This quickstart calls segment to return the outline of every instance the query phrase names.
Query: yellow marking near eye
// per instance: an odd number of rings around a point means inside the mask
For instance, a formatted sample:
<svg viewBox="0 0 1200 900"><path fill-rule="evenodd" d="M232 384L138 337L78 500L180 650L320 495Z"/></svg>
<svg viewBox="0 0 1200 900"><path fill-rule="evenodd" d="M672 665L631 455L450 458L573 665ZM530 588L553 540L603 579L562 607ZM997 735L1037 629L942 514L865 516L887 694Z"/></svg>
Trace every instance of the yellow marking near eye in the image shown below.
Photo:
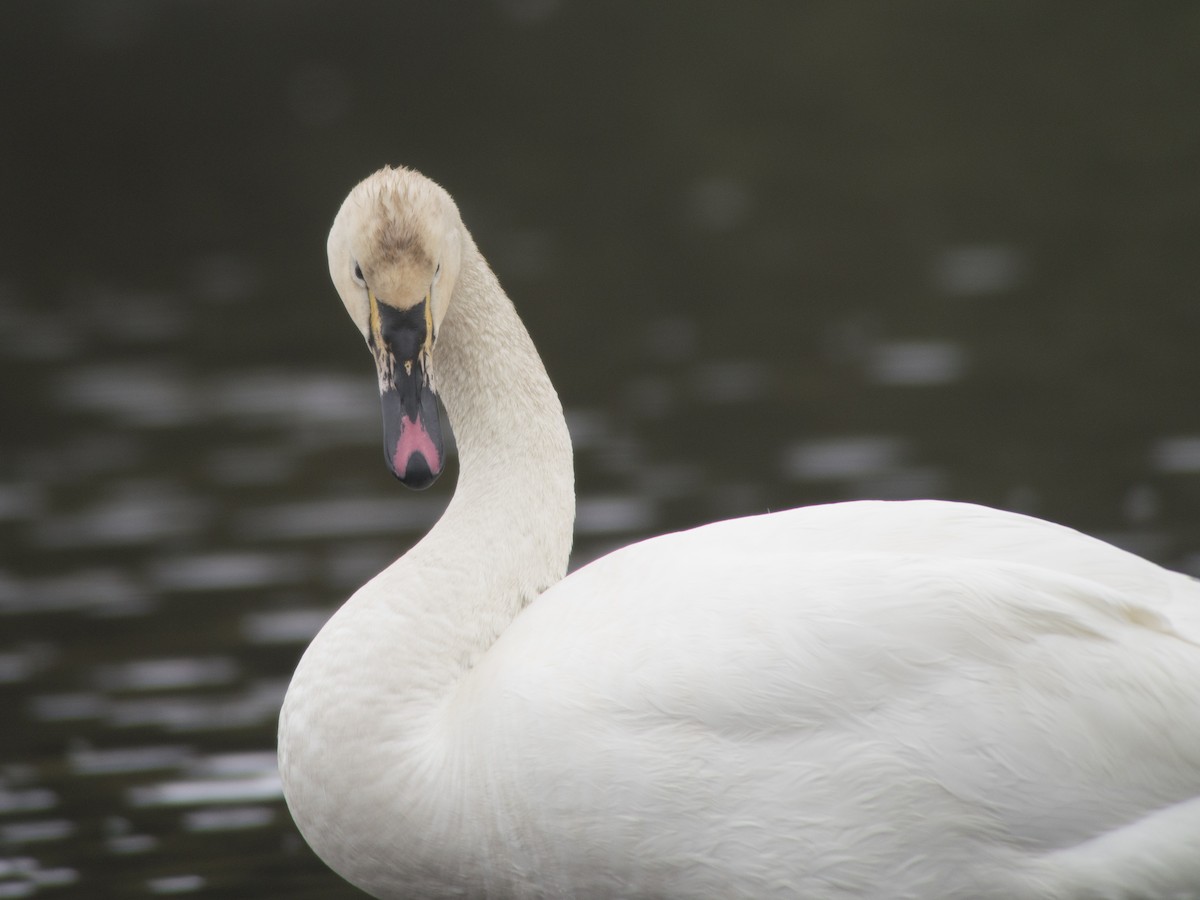
<svg viewBox="0 0 1200 900"><path fill-rule="evenodd" d="M432 305L431 300L432 288L425 298L424 316L426 327L426 336L423 349L426 354L431 352L433 337Z"/></svg>
<svg viewBox="0 0 1200 900"><path fill-rule="evenodd" d="M382 351L383 345L383 339L381 331L381 319L378 307L378 302L373 291L369 289L368 293L369 299L369 324L371 333L375 346Z"/></svg>

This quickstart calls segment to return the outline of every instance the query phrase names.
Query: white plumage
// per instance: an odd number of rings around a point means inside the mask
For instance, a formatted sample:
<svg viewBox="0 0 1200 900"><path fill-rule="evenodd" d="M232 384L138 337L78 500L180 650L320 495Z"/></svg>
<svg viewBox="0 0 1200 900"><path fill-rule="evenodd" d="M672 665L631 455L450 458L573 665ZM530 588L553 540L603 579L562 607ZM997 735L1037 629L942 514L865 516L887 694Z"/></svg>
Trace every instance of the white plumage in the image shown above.
<svg viewBox="0 0 1200 900"><path fill-rule="evenodd" d="M1015 514L945 501L844 503L723 522L627 546L564 578L575 509L571 453L559 402L526 333L444 191L413 171L384 169L354 188L330 234L330 269L342 299L380 361L386 413L389 370L407 371L387 322L428 323L423 360L456 430L460 481L447 513L418 545L358 591L318 634L296 670L280 720L280 766L290 810L314 851L343 876L377 897L1200 898L1200 587L1193 581L1072 530ZM415 412L403 427L423 428Z"/></svg>

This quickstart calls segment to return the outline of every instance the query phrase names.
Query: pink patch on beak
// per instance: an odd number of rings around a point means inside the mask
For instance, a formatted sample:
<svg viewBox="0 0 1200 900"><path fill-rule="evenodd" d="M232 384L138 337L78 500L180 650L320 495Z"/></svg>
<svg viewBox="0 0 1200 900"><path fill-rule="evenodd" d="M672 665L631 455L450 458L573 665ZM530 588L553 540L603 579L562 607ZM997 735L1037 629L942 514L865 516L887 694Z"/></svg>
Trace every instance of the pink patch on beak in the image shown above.
<svg viewBox="0 0 1200 900"><path fill-rule="evenodd" d="M436 444L430 436L420 419L413 420L405 416L401 421L400 436L394 451L392 460L395 474L402 479L407 475L408 463L414 454L419 454L423 457L430 472L435 474L441 471L441 462Z"/></svg>

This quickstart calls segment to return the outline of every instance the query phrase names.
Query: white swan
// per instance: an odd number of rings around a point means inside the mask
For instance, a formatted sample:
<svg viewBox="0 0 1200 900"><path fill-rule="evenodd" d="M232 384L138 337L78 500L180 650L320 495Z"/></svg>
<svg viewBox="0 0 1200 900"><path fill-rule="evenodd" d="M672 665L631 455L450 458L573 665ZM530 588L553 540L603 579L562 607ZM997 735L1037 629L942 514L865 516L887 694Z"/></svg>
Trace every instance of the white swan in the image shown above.
<svg viewBox="0 0 1200 900"><path fill-rule="evenodd" d="M355 593L315 638L296 670L281 713L278 754L287 802L304 837L331 868L376 897L1001 898L1200 897L1200 588L1191 580L1068 529L1018 515L954 502L844 503L729 521L628 546L564 578L575 512L571 450L558 399L518 317L442 189L414 171L383 169L356 186L341 208L328 239L332 280L378 361L388 462L401 479L422 487L442 466L435 388L455 428L461 467L456 494L441 520L414 548Z"/></svg>

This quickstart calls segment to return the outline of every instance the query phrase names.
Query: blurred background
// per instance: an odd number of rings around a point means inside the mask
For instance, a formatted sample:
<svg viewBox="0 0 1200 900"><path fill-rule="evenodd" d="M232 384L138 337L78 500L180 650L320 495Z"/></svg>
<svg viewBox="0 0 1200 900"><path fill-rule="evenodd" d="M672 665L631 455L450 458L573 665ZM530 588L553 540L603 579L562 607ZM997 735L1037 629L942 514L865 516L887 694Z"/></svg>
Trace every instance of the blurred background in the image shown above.
<svg viewBox="0 0 1200 900"><path fill-rule="evenodd" d="M640 536L740 514L850 498L945 497L1030 512L1106 538L1176 568L1200 573L1200 7L1190 3L1065 5L938 2L887 4L517 0L265 2L8 0L0 40L0 897L359 897L307 851L282 804L274 764L275 715L298 654L335 606L433 523L453 489L453 472L426 494L406 493L384 469L372 362L328 282L323 241L338 204L354 182L385 163L414 165L447 187L527 323L570 413L580 499L575 565Z"/></svg>

